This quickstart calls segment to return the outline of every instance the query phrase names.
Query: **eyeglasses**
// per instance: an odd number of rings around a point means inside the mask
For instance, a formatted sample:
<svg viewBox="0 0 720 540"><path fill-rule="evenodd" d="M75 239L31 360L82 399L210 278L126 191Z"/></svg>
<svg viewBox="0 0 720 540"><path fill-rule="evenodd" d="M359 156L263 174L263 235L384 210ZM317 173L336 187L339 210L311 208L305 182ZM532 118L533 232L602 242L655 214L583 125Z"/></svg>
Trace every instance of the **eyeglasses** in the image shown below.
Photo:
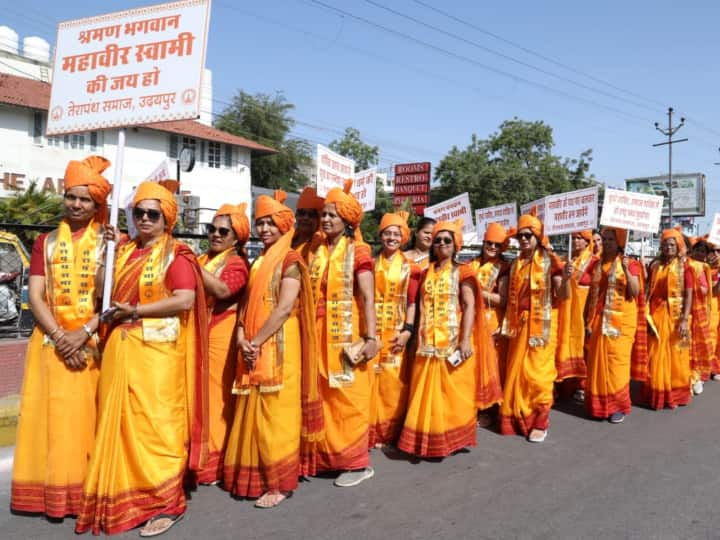
<svg viewBox="0 0 720 540"><path fill-rule="evenodd" d="M442 244L449 245L453 243L452 239L448 237L436 237L433 241L434 246L435 245L440 245Z"/></svg>
<svg viewBox="0 0 720 540"><path fill-rule="evenodd" d="M533 234L531 233L517 233L516 235L516 239L521 240L530 240L533 236Z"/></svg>
<svg viewBox="0 0 720 540"><path fill-rule="evenodd" d="M144 209L136 206L133 210L133 218L138 221L142 220L147 215L148 220L154 223L158 222L162 215L161 211L154 209Z"/></svg>
<svg viewBox="0 0 720 540"><path fill-rule="evenodd" d="M225 237L226 236L230 233L231 229L225 227L221 227L217 228L212 224L209 224L206 226L207 234L213 234L217 232L221 237Z"/></svg>
<svg viewBox="0 0 720 540"><path fill-rule="evenodd" d="M310 209L298 209L296 212L296 217L303 218L305 217L310 218L318 218L319 216L318 212L316 210Z"/></svg>

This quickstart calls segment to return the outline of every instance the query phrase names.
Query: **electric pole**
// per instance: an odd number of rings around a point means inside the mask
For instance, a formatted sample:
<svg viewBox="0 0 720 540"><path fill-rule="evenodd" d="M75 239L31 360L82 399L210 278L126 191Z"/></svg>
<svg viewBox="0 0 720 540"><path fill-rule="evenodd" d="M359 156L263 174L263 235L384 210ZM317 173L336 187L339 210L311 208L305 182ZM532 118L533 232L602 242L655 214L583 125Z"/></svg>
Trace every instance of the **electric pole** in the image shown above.
<svg viewBox="0 0 720 540"><path fill-rule="evenodd" d="M661 129L659 122L655 122L655 129L669 138L666 142L658 143L651 145L655 147L666 145L668 146L668 174L669 178L668 185L668 195L669 199L668 203L670 227L673 228L673 212L672 183L672 145L676 143L685 142L689 140L686 138L673 140L672 137L684 124L685 118L681 117L680 122L677 126L673 127L672 123L673 107L668 107L668 129Z"/></svg>

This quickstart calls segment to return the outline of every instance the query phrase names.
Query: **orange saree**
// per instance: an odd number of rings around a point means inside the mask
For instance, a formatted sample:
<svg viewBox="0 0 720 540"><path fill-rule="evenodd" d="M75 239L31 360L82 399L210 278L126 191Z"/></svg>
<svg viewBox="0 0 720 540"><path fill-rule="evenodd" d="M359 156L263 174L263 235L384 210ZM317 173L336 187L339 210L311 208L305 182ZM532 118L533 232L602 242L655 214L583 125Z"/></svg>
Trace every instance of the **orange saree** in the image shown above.
<svg viewBox="0 0 720 540"><path fill-rule="evenodd" d="M197 472L207 461L207 311L199 266L191 249L166 234L154 246L140 250L134 241L121 247L116 261L113 300L131 303L151 303L168 296L173 288L195 290L195 306L190 310L173 317L159 318L142 318L135 322L122 321L111 328L104 348L99 387L99 419L95 445L83 491L82 508L76 524L76 531L112 534L126 531L161 513L176 515L183 513L186 507L183 479L188 468Z"/></svg>

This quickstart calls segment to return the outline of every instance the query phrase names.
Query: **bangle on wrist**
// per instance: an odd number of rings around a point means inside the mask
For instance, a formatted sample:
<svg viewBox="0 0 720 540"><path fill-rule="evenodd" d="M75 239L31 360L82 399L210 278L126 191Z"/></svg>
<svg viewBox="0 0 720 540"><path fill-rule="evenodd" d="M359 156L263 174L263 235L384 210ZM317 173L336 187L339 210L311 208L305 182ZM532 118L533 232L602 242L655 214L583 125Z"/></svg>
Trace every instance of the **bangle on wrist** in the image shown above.
<svg viewBox="0 0 720 540"><path fill-rule="evenodd" d="M402 328L401 332L403 331L407 331L412 335L414 335L415 331L415 329L414 325L409 323L405 323Z"/></svg>
<svg viewBox="0 0 720 540"><path fill-rule="evenodd" d="M366 336L365 336L362 338L366 341L377 341L377 337L373 335L374 336L368 335Z"/></svg>
<svg viewBox="0 0 720 540"><path fill-rule="evenodd" d="M82 328L85 332L86 333L88 338L91 338L93 334L93 333L90 328L87 324L83 324L82 327Z"/></svg>
<svg viewBox="0 0 720 540"><path fill-rule="evenodd" d="M138 320L139 316L138 310L138 306L139 305L135 304L132 309L131 320L134 322Z"/></svg>

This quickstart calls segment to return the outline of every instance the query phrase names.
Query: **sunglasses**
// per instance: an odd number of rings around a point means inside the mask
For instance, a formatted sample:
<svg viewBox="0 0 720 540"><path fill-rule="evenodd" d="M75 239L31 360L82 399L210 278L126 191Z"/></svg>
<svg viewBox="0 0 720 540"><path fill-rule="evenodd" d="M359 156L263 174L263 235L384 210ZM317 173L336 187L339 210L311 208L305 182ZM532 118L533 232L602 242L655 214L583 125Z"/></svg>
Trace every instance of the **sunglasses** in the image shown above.
<svg viewBox="0 0 720 540"><path fill-rule="evenodd" d="M308 209L298 209L296 212L296 217L298 217L305 218L303 217L312 218L318 218L319 216L318 212L316 210Z"/></svg>
<svg viewBox="0 0 720 540"><path fill-rule="evenodd" d="M531 233L517 233L516 235L516 239L521 240L530 240L533 236L533 234Z"/></svg>
<svg viewBox="0 0 720 540"><path fill-rule="evenodd" d="M209 223L206 227L207 234L213 234L217 232L221 237L225 237L226 236L230 233L231 229L225 227L221 227L217 228L213 225Z"/></svg>
<svg viewBox="0 0 720 540"><path fill-rule="evenodd" d="M488 247L495 247L500 248L502 245L502 243L497 242L485 241L484 244L485 245Z"/></svg>
<svg viewBox="0 0 720 540"><path fill-rule="evenodd" d="M449 245L453 243L452 239L448 237L436 237L433 241L434 246L435 245L443 245L441 244Z"/></svg>
<svg viewBox="0 0 720 540"><path fill-rule="evenodd" d="M161 211L154 209L144 209L139 207L135 207L132 214L134 219L140 221L147 215L148 220L154 223L158 222L162 215Z"/></svg>

